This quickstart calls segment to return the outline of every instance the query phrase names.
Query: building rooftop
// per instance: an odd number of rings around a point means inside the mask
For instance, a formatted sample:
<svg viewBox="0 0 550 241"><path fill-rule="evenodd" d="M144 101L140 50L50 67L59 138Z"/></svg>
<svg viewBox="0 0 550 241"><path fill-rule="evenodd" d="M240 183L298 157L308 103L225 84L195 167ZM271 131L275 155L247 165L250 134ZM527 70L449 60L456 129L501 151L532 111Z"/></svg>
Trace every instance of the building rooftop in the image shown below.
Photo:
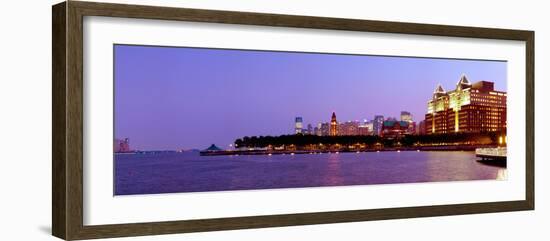
<svg viewBox="0 0 550 241"><path fill-rule="evenodd" d="M457 84L458 85L471 85L471 84L466 75L464 74L463 73L460 79Z"/></svg>
<svg viewBox="0 0 550 241"><path fill-rule="evenodd" d="M218 147L214 144L211 145L211 146L204 150L205 151L222 151L222 149Z"/></svg>
<svg viewBox="0 0 550 241"><path fill-rule="evenodd" d="M397 124L398 124L402 127L408 127L409 123L405 121L388 120L387 120L383 122L383 126L386 127L391 127Z"/></svg>
<svg viewBox="0 0 550 241"><path fill-rule="evenodd" d="M446 92L442 86L443 85L439 84L438 85L434 91L434 95L436 93L446 93Z"/></svg>

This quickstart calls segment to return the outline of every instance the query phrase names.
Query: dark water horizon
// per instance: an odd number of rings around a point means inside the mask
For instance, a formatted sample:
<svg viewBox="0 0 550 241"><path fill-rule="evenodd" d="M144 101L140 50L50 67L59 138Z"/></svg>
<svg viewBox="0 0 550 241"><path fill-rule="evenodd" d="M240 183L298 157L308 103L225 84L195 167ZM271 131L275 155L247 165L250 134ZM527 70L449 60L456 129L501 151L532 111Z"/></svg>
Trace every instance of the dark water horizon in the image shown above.
<svg viewBox="0 0 550 241"><path fill-rule="evenodd" d="M114 195L150 194L241 190L341 186L410 183L480 180L502 180L506 178L506 167L489 165L476 161L475 153L467 151L402 151L398 152L326 153L322 154L276 155L201 156L196 152L186 152L182 153L168 152L137 154L114 154L114 162Z"/></svg>

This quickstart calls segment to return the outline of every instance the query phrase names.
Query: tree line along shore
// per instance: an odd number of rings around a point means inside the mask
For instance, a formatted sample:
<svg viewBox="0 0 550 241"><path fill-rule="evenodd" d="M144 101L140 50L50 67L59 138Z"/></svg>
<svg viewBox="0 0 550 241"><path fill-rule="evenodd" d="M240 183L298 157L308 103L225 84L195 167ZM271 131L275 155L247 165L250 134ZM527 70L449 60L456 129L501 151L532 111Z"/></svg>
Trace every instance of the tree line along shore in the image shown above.
<svg viewBox="0 0 550 241"><path fill-rule="evenodd" d="M488 132L486 133L457 133L443 134L421 135L405 135L399 138L386 138L379 136L328 136L306 135L299 134L293 135L269 136L246 136L242 138L236 139L234 143L236 150L244 150L251 149L258 150L262 149L269 150L321 150L372 149L395 148L433 147L454 146L460 146L464 147L479 146L504 145L505 134L498 132Z"/></svg>

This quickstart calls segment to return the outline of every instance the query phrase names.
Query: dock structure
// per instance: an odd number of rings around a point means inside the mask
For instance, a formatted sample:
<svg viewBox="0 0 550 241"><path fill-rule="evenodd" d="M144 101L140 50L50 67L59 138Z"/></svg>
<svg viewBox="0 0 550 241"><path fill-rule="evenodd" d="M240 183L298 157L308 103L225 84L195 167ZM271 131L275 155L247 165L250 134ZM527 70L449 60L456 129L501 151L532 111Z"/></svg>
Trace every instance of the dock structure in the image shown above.
<svg viewBox="0 0 550 241"><path fill-rule="evenodd" d="M504 161L506 160L507 152L507 148L505 147L496 147L494 148L477 148L475 151L477 157L481 158L482 161Z"/></svg>

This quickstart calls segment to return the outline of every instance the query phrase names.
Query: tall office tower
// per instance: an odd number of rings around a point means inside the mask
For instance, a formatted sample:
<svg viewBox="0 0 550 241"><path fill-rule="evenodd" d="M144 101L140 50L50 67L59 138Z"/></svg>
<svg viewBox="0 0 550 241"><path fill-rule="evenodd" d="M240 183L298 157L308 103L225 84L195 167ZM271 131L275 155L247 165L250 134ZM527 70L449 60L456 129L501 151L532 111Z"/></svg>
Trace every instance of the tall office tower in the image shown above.
<svg viewBox="0 0 550 241"><path fill-rule="evenodd" d="M381 133L384 120L384 116L380 115L375 115L373 122L373 134L376 135L380 135L380 133Z"/></svg>
<svg viewBox="0 0 550 241"><path fill-rule="evenodd" d="M303 122L302 117L296 117L295 120L295 134L302 134L303 132Z"/></svg>
<svg viewBox="0 0 550 241"><path fill-rule="evenodd" d="M321 135L322 136L329 136L330 134L330 123L326 122L327 123L321 123L320 129Z"/></svg>
<svg viewBox="0 0 550 241"><path fill-rule="evenodd" d="M401 111L400 120L402 121L411 122L413 121L411 113L407 111Z"/></svg>

